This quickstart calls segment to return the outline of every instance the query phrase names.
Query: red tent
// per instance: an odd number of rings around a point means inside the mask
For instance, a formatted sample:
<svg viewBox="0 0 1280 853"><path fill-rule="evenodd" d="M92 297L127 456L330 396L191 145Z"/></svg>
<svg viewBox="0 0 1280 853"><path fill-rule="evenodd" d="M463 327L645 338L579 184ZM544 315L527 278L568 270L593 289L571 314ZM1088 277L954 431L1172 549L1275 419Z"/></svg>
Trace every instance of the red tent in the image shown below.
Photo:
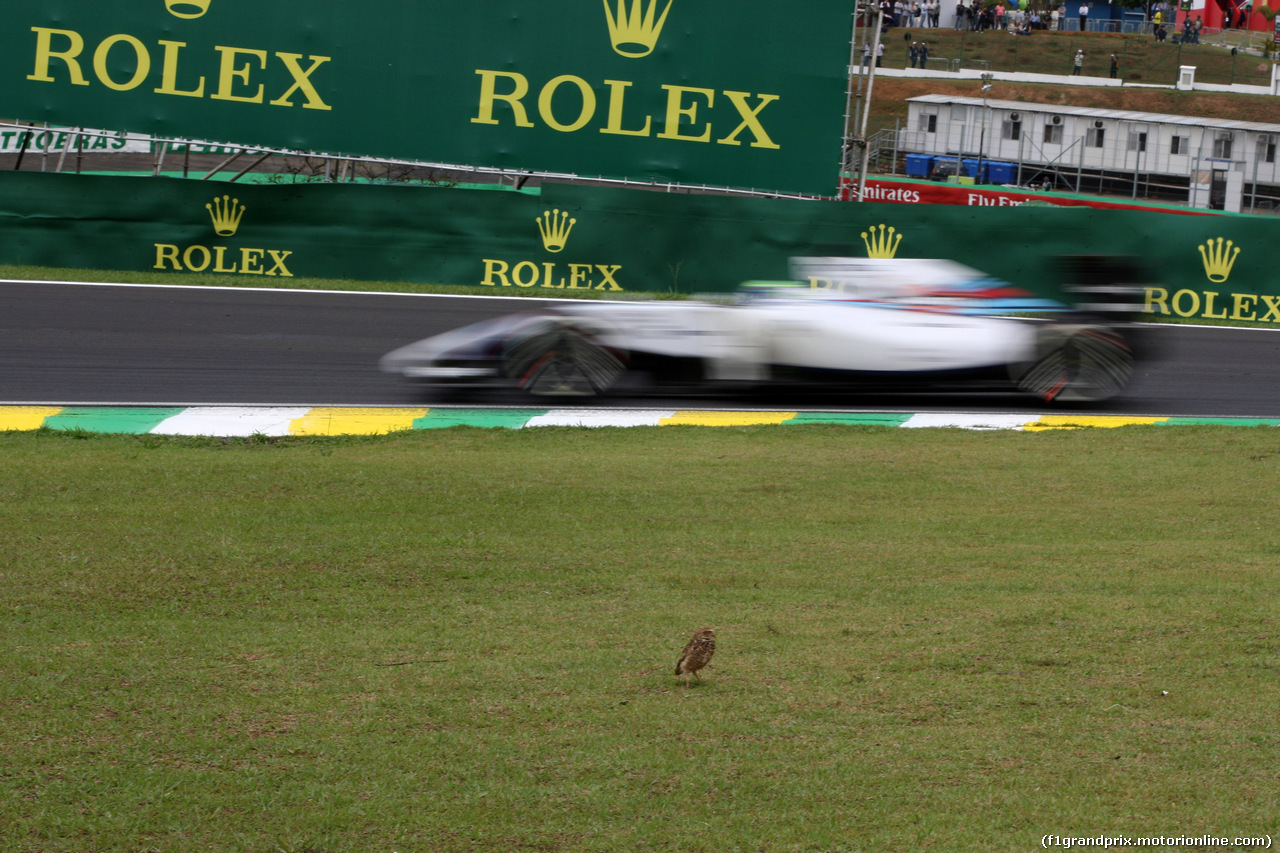
<svg viewBox="0 0 1280 853"><path fill-rule="evenodd" d="M1176 18L1176 32L1181 32L1184 20L1200 18L1203 27L1214 30L1239 29L1266 31L1272 30L1274 23L1258 12L1254 3L1243 0L1206 0L1202 9L1193 9L1189 11L1178 11Z"/></svg>

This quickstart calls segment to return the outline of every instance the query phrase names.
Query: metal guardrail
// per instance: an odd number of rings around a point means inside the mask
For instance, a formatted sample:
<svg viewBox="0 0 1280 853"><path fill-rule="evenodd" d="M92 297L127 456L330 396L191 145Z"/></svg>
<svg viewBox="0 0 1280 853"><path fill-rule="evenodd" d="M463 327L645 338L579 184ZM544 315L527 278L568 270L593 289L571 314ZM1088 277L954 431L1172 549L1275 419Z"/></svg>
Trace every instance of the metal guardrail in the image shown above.
<svg viewBox="0 0 1280 853"><path fill-rule="evenodd" d="M971 68L986 72L990 70L991 64L989 60L961 59L953 59L949 61L949 68L951 72L957 73L964 68Z"/></svg>
<svg viewBox="0 0 1280 853"><path fill-rule="evenodd" d="M1233 48L1237 50L1260 55L1265 52L1272 40L1270 33L1260 31L1233 29L1227 29L1202 37L1202 43L1227 48Z"/></svg>

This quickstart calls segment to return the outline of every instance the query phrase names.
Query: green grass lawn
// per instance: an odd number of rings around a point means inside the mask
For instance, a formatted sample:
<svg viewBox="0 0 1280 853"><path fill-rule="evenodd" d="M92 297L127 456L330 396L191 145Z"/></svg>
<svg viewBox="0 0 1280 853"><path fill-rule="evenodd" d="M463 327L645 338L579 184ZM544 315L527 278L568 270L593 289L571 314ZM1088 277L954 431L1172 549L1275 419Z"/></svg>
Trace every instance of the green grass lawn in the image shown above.
<svg viewBox="0 0 1280 853"><path fill-rule="evenodd" d="M952 70L952 61L958 60L965 69L980 68L993 71L1070 75L1076 50L1085 51L1084 76L1110 77L1110 54L1116 54L1120 67L1119 77L1126 82L1172 86L1177 82L1180 66L1196 66L1196 82L1226 85L1237 84L1269 86L1271 61L1266 58L1210 43L1208 36L1202 44L1159 43L1151 35L1038 31L1026 37L993 30L980 33L942 28L896 28L885 33L883 39L886 48L883 63L886 68L909 68L908 47L911 41L925 41L930 47L929 69Z"/></svg>
<svg viewBox="0 0 1280 853"><path fill-rule="evenodd" d="M0 608L0 851L801 851L1037 848L1043 835L1275 835L1280 811L1276 736L1280 438L1271 428L1152 427L1024 433L802 426L735 428L447 430L365 439L201 440L46 432L0 434ZM716 627L720 646L701 683L687 689L671 670L681 646L700 625Z"/></svg>

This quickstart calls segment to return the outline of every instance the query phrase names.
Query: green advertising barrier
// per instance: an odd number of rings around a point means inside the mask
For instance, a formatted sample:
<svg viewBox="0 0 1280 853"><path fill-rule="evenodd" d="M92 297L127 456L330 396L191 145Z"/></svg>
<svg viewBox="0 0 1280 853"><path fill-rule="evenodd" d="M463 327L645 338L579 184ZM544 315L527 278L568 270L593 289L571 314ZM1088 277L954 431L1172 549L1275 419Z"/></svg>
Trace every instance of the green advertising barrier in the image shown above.
<svg viewBox="0 0 1280 853"><path fill-rule="evenodd" d="M482 3L426 3L414 0L242 3L231 0L46 0L7 4L0 34L0 117L283 149L410 159L484 167L831 195L836 189L843 136L854 0L735 0L486 0Z"/></svg>
<svg viewBox="0 0 1280 853"><path fill-rule="evenodd" d="M0 263L101 269L255 275L265 283L300 276L483 286L498 294L516 292L676 293L729 292L743 281L786 278L789 258L800 254L953 259L1044 295L1055 295L1062 273L1054 257L1077 254L1120 254L1141 258L1148 271L1147 310L1170 315L1280 323L1280 285L1270 271L1275 224L1270 218L1190 216L1083 208L928 206L728 197L546 184L541 195L423 186L313 184L231 185L162 178L132 178L0 172Z"/></svg>

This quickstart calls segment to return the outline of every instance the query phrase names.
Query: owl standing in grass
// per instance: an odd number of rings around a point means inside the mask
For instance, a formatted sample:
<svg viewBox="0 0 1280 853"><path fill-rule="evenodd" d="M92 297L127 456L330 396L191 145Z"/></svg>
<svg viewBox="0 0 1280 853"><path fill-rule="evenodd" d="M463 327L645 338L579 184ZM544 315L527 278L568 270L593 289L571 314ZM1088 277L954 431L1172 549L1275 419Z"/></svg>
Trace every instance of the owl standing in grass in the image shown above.
<svg viewBox="0 0 1280 853"><path fill-rule="evenodd" d="M691 676L700 682L700 678L696 672L708 665L714 653L716 644L715 633L711 627L704 627L698 630L682 651L675 668L675 675L684 677L687 688Z"/></svg>

